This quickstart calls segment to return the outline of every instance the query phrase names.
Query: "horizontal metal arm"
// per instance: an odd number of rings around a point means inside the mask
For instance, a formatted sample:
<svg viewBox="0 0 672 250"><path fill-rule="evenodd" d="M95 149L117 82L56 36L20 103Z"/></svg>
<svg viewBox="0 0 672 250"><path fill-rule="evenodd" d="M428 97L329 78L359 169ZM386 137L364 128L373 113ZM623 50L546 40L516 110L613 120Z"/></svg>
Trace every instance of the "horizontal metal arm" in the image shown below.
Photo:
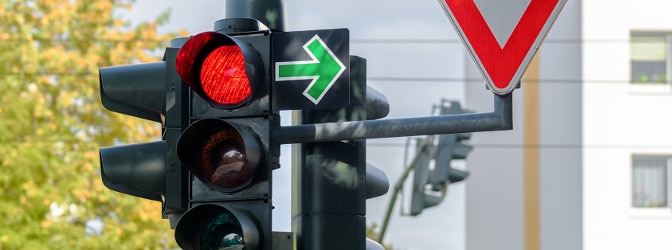
<svg viewBox="0 0 672 250"><path fill-rule="evenodd" d="M512 112L512 94L503 95L494 95L494 111L489 113L456 114L413 118L390 119L359 121L282 126L275 134L276 142L282 144L305 143L335 141L355 139L402 137L409 136L439 134L448 134L472 132L486 131L509 130L513 129Z"/></svg>

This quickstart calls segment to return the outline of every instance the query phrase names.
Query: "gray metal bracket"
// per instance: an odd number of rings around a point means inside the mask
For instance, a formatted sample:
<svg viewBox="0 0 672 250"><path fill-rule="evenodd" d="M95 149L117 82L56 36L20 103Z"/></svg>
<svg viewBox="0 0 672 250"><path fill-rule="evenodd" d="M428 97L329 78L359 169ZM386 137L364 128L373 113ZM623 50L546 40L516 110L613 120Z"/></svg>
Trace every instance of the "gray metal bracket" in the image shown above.
<svg viewBox="0 0 672 250"><path fill-rule="evenodd" d="M507 130L513 129L512 108L512 93L505 95L494 95L494 111L486 113L479 113L459 114L412 118L388 119L360 121L308 124L288 126L281 126L275 136L276 142L283 144L322 142L356 139L402 137L421 135L462 133L471 132Z"/></svg>

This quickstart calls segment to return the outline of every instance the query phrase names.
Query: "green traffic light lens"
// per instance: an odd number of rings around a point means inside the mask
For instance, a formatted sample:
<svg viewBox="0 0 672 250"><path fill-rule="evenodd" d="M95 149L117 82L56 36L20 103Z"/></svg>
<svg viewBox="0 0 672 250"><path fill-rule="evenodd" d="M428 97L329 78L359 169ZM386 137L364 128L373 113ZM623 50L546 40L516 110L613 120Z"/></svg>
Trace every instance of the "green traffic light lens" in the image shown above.
<svg viewBox="0 0 672 250"><path fill-rule="evenodd" d="M209 203L197 205L185 212L179 220L175 228L175 239L178 245L183 249L192 249L207 250L211 249L234 250L242 250L265 249L262 243L264 242L263 235L260 231L258 218L256 217L247 210L230 207L225 207L217 204Z"/></svg>
<svg viewBox="0 0 672 250"><path fill-rule="evenodd" d="M240 223L235 217L235 216L229 213L220 213L209 221L207 225L205 225L203 230L200 235L200 249L207 250L213 249L224 250L241 250L245 249L244 241Z"/></svg>

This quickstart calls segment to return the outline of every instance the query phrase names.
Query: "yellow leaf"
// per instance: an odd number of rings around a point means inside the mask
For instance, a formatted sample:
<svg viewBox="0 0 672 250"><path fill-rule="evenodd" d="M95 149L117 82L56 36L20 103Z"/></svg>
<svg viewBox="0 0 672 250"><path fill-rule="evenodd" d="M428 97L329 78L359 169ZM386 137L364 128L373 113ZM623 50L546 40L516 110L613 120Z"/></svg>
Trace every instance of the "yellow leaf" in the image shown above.
<svg viewBox="0 0 672 250"><path fill-rule="evenodd" d="M44 230L45 229L51 226L54 223L50 220L44 220L41 222L41 226Z"/></svg>

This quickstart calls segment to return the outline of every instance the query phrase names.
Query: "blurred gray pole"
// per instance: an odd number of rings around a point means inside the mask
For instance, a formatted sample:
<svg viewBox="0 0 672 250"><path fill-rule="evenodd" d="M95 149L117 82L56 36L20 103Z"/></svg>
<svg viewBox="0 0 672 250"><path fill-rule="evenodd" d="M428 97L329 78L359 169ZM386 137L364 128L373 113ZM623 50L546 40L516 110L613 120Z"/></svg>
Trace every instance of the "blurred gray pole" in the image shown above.
<svg viewBox="0 0 672 250"><path fill-rule="evenodd" d="M389 202L387 208L382 224L377 240L377 241L382 243L385 235L388 228L392 212L396 203L397 198L404 185L404 184L410 173L414 168L415 165L421 161L421 156L420 152L424 151L429 150L430 144L426 142L418 146L419 148L415 156L409 166L404 169L404 171L399 179L396 183Z"/></svg>
<svg viewBox="0 0 672 250"><path fill-rule="evenodd" d="M259 20L273 31L286 31L284 9L284 0L226 0L226 6L225 18L253 18Z"/></svg>
<svg viewBox="0 0 672 250"><path fill-rule="evenodd" d="M509 130L513 129L512 106L512 93L504 95L494 95L494 108L493 112L483 113L455 114L425 117L390 119L325 123L315 124L306 124L281 127L276 139L280 144L322 142L357 139L400 137L422 135L449 134L486 131Z"/></svg>
<svg viewBox="0 0 672 250"><path fill-rule="evenodd" d="M366 236L366 159L366 140L349 140L334 142L312 143L305 143L298 145L297 157L293 171L293 190L292 218L293 230L296 235L297 249L302 250L318 249L323 250L365 250L367 245ZM350 76L350 94L351 102L347 107L334 109L308 110L302 110L300 117L302 124L333 122L344 120L363 120L367 118L366 101L366 60L351 55L350 60L351 71Z"/></svg>

